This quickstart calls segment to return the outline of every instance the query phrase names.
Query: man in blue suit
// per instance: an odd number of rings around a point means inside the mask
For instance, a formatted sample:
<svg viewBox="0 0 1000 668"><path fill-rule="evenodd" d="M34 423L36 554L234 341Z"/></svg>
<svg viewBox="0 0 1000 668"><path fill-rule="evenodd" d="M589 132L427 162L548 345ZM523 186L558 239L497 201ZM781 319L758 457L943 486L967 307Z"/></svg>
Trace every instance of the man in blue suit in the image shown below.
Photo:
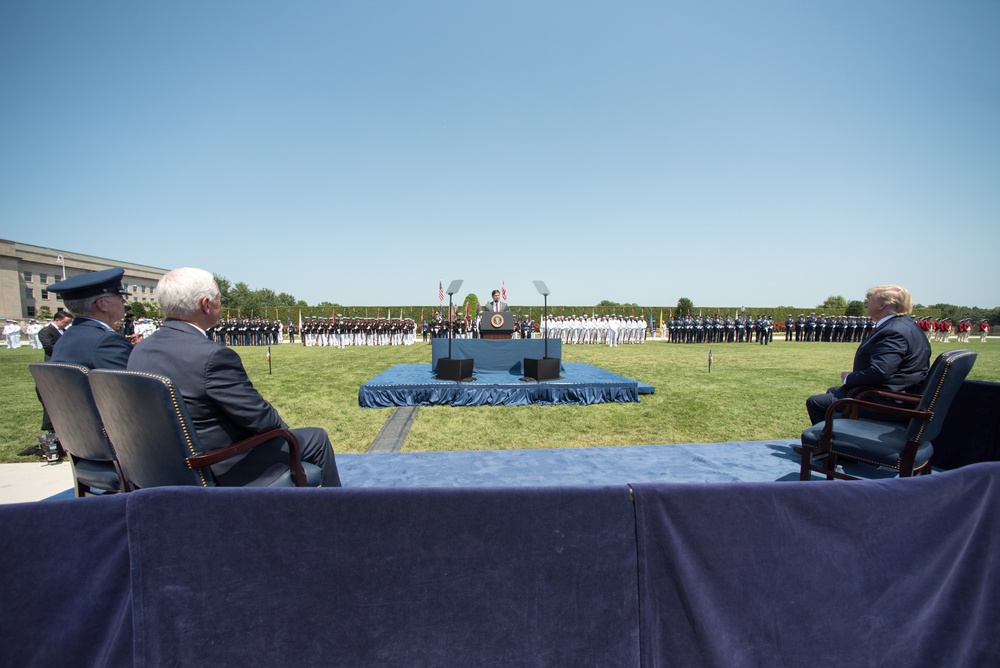
<svg viewBox="0 0 1000 668"><path fill-rule="evenodd" d="M852 371L841 373L842 385L828 389L827 393L810 397L806 402L807 411L813 424L824 421L827 408L836 400L846 397L852 388L864 386L902 392L917 392L929 370L931 350L926 337L914 320L906 315L911 311L911 294L901 286L887 285L871 288L866 298L867 315L876 323L875 331L858 346ZM891 420L892 416L882 413L870 415L874 419Z"/></svg>
<svg viewBox="0 0 1000 668"><path fill-rule="evenodd" d="M128 292L122 284L123 268L111 268L105 270L78 275L52 285L48 290L58 294L63 300L66 308L76 315L71 325L58 340L53 349L51 361L81 365L90 369L124 369L134 346L121 334L114 327L125 318L125 305Z"/></svg>
<svg viewBox="0 0 1000 668"><path fill-rule="evenodd" d="M156 332L139 343L128 361L128 370L146 372L169 377L182 396L201 442L206 451L218 449L253 435L277 428L289 429L276 410L253 386L236 351L209 340L205 333L220 321L221 294L212 274L199 269L181 268L166 273L157 284L157 298L167 319ZM213 471L223 484L238 486L253 482L257 485L280 465L288 462L288 444L280 438L254 448L243 457L212 466ZM290 430L299 441L302 459L320 467L323 473L322 486L339 487L340 481L331 443L325 431L319 428L300 428Z"/></svg>

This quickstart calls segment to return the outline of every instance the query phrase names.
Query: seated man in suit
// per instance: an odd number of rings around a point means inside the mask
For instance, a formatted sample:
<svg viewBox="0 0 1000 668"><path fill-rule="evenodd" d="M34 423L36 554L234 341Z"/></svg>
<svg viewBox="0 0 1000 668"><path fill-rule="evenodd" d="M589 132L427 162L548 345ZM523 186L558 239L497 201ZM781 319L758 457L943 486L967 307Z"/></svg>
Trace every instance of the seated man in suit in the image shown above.
<svg viewBox="0 0 1000 668"><path fill-rule="evenodd" d="M929 370L931 349L926 337L914 320L906 316L911 310L911 298L909 292L900 286L888 285L871 288L866 298L867 315L877 323L874 331L859 346L856 352L852 371L841 373L842 385L828 389L827 393L810 397L805 404L812 424L824 421L827 408L836 400L846 397L851 389L861 386L873 387L902 392L917 392ZM892 420L893 416L873 412L870 417L879 420ZM861 417L868 417L862 410Z"/></svg>
<svg viewBox="0 0 1000 668"><path fill-rule="evenodd" d="M125 369L133 345L114 328L125 318L125 304L128 293L122 284L124 269L112 268L105 270L81 274L54 284L47 289L57 294L62 298L67 309L76 315L71 325L54 345L51 361L81 365L90 369Z"/></svg>
<svg viewBox="0 0 1000 668"><path fill-rule="evenodd" d="M505 311L509 310L507 303L500 300L500 291L495 289L492 293L492 301L486 303L483 310L493 312Z"/></svg>
<svg viewBox="0 0 1000 668"><path fill-rule="evenodd" d="M289 429L276 410L253 386L236 352L208 339L206 332L220 321L221 293L211 273L200 269L180 268L166 273L157 284L156 295L167 320L155 333L137 344L128 364L128 370L152 373L168 377L182 395L203 447L208 451L221 448L258 433L277 428ZM288 444L279 438L270 443L255 448L240 459L234 459L211 467L223 484L238 486L254 481L275 464L288 462ZM340 487L340 480L331 443L325 431L319 428L301 428L291 430L299 441L302 459L321 467L323 474L322 486Z"/></svg>

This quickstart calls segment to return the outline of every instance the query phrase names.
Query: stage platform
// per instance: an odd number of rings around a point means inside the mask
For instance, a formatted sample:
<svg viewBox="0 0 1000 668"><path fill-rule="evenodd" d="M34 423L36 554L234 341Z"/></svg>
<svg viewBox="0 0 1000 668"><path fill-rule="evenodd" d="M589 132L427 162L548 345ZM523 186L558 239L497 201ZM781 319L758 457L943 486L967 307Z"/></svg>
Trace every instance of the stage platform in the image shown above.
<svg viewBox="0 0 1000 668"><path fill-rule="evenodd" d="M403 364L394 366L361 385L359 392L359 406L367 408L381 408L397 406L424 406L439 405L462 406L491 405L515 406L537 404L575 404L584 405L613 402L638 402L640 394L651 394L656 390L651 386L586 363L563 363L561 379L542 381L522 381L519 367L516 372L474 369L474 380L466 382L438 380L431 366L426 364Z"/></svg>
<svg viewBox="0 0 1000 668"><path fill-rule="evenodd" d="M792 449L798 440L771 440L692 444L671 444L548 449L374 453L336 456L343 484L347 487L383 488L600 486L637 483L665 482L708 483L798 481L800 457ZM859 464L850 472L872 478L889 477L892 473Z"/></svg>

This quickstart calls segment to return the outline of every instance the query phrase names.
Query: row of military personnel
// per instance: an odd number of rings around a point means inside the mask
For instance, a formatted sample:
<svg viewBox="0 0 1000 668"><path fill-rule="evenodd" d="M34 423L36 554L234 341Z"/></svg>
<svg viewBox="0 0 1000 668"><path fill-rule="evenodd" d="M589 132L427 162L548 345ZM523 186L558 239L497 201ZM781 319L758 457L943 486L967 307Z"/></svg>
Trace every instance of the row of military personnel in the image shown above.
<svg viewBox="0 0 1000 668"><path fill-rule="evenodd" d="M772 318L763 315L756 317L750 315L746 317L739 315L735 318L728 316L724 319L717 317L688 316L672 318L665 325L667 339L674 343L737 343L752 342L767 345L773 340L774 324Z"/></svg>
<svg viewBox="0 0 1000 668"><path fill-rule="evenodd" d="M831 316L811 314L807 317L801 314L794 321L789 313L785 321L785 333L786 341L808 341L831 342L861 342L873 331L875 323L869 317L853 316Z"/></svg>
<svg viewBox="0 0 1000 668"><path fill-rule="evenodd" d="M311 318L303 323L300 334L301 341L306 346L328 346L340 348L351 346L368 346L411 345L415 342L416 332L416 324L411 318L397 319L344 317L324 318ZM294 344L294 326L290 325L289 333Z"/></svg>
<svg viewBox="0 0 1000 668"><path fill-rule="evenodd" d="M642 344L646 341L647 325L643 318L634 316L618 316L613 314L608 316L549 316L542 322L541 335L562 340L562 344L592 344L616 347L621 344Z"/></svg>

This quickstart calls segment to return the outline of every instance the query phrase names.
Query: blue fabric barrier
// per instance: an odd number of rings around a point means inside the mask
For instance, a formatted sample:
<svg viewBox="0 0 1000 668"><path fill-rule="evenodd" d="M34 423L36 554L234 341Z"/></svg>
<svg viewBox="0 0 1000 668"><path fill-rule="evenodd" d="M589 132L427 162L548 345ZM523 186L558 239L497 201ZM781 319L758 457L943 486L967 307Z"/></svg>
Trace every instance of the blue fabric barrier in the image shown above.
<svg viewBox="0 0 1000 668"><path fill-rule="evenodd" d="M132 664L132 605L130 595L130 563L126 517L126 495L118 494L105 497L6 505L0 505L0 579L0 627L3 639L0 643L0 666L127 666Z"/></svg>
<svg viewBox="0 0 1000 668"><path fill-rule="evenodd" d="M643 666L895 666L918 667L999 665L1000 657L1000 507L1000 464L990 463L918 478L855 482L837 482L635 485L642 622Z"/></svg>
<svg viewBox="0 0 1000 668"><path fill-rule="evenodd" d="M998 665L1000 657L1000 463L989 463L913 479L842 482L631 485L597 487L414 489L153 489L108 497L0 506L3 665L478 665L893 666Z"/></svg>

